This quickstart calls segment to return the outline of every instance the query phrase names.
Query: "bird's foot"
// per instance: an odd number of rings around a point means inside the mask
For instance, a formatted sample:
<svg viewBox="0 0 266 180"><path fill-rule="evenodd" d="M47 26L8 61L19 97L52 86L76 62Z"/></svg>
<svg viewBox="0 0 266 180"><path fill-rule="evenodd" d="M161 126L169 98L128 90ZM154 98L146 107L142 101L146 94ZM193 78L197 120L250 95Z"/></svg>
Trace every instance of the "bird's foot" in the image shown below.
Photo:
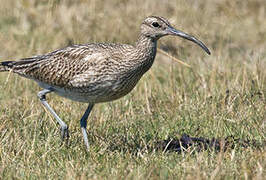
<svg viewBox="0 0 266 180"><path fill-rule="evenodd" d="M68 126L62 126L61 129L61 136L62 142L65 142L68 146L69 134Z"/></svg>
<svg viewBox="0 0 266 180"><path fill-rule="evenodd" d="M82 127L81 128L82 132L84 141L86 148L87 151L89 151L89 147L88 136L86 130L86 128Z"/></svg>

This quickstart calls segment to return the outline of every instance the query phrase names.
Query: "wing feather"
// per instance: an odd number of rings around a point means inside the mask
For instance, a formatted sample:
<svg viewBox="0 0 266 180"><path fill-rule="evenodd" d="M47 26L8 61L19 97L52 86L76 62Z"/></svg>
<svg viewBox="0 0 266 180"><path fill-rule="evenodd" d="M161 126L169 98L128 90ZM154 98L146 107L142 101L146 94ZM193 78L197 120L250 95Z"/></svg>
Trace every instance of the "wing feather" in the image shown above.
<svg viewBox="0 0 266 180"><path fill-rule="evenodd" d="M88 71L91 75L94 74L95 68L106 61L108 61L109 55L108 51L94 47L92 47L88 46L74 46L63 49L58 50L46 55L40 56L35 57L35 61L29 59L27 65L21 61L18 61L21 67L22 64L25 68L20 69L17 73L23 76L42 82L52 85L61 87L65 87L71 84L68 82L72 80L80 74L87 74ZM87 80L89 76L85 79ZM81 76L84 77L85 75Z"/></svg>

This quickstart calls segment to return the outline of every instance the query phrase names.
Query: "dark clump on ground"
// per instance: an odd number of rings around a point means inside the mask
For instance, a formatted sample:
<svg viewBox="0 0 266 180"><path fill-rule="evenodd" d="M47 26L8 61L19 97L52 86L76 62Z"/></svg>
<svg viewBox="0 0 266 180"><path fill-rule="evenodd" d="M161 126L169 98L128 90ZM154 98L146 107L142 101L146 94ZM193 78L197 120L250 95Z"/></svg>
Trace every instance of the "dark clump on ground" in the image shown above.
<svg viewBox="0 0 266 180"><path fill-rule="evenodd" d="M170 139L159 141L155 145L157 150L170 151L180 152L184 151L183 152L187 151L192 148L195 148L196 151L199 151L211 149L219 151L225 151L229 149L233 149L236 147L244 147L242 148L254 147L258 149L262 149L266 146L266 142L260 143L254 140L248 140L238 139L231 136L224 138L220 138L218 139L214 138L210 139L201 137L191 137L187 134L183 134L180 139Z"/></svg>

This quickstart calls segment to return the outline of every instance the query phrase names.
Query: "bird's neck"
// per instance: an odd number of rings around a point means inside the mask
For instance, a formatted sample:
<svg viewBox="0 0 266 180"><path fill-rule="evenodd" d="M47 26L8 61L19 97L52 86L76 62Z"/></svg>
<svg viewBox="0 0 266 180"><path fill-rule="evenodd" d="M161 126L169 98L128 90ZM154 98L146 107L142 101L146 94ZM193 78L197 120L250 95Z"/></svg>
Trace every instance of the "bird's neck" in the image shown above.
<svg viewBox="0 0 266 180"><path fill-rule="evenodd" d="M138 39L136 43L136 47L137 55L136 60L139 66L138 66L141 70L144 73L149 70L153 63L156 55L157 41L150 37L144 36L146 35L141 34Z"/></svg>

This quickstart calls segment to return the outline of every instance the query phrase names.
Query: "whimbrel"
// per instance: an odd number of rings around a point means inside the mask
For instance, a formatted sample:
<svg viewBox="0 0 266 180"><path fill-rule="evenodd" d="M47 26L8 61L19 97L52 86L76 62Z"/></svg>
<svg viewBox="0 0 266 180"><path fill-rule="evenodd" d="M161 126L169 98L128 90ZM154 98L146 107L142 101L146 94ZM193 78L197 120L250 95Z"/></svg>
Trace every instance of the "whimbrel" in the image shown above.
<svg viewBox="0 0 266 180"><path fill-rule="evenodd" d="M168 35L178 36L194 42L202 48L210 55L210 50L199 40L192 36L174 28L164 17L148 16L142 23L140 27L140 34L135 45L107 43L95 43L80 45L74 45L45 54L23 59L16 61L5 61L0 63L0 71L7 71L11 70L19 75L36 81L43 90L37 94L41 102L54 117L61 127L61 138L67 140L69 139L68 127L64 121L59 117L46 101L46 95L52 92L75 101L84 102L89 104L85 112L80 121L81 129L86 147L89 150L89 145L86 128L88 117L95 103L112 101L124 96L132 90L143 75L146 72L150 69L155 59L157 44L157 40L162 37Z"/></svg>

